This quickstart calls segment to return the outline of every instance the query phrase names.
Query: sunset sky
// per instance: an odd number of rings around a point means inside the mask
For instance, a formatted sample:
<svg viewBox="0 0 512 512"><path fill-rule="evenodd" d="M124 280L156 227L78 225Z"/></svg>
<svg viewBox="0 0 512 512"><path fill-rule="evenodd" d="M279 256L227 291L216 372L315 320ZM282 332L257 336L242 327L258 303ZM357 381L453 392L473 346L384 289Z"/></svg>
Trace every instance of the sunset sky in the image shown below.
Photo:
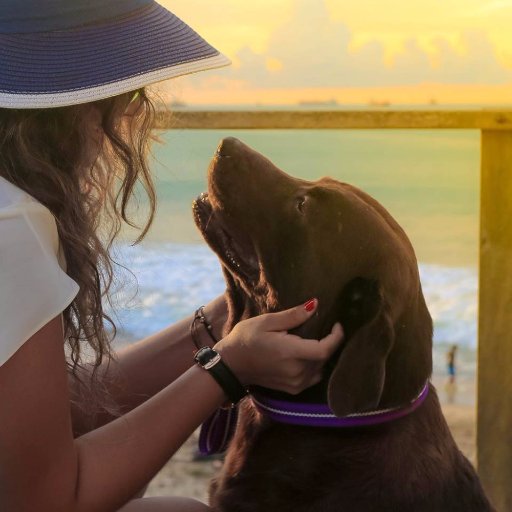
<svg viewBox="0 0 512 512"><path fill-rule="evenodd" d="M440 103L512 104L512 0L352 0L159 0L163 4L184 20L233 61L232 66L177 79L160 86L163 93L191 104L247 104L252 103L273 104L336 99L340 103L366 103L370 101L423 104L434 100Z"/></svg>

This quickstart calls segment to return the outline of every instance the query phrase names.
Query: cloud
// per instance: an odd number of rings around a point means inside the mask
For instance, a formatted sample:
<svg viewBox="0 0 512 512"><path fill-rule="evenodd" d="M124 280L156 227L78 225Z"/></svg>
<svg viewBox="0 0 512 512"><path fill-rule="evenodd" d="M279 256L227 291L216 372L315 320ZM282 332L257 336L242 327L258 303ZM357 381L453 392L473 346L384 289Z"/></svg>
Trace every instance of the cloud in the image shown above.
<svg viewBox="0 0 512 512"><path fill-rule="evenodd" d="M483 5L471 13L470 14L474 16L477 16L485 14L494 13L494 12L512 8L512 0L496 0L487 3L486 5Z"/></svg>
<svg viewBox="0 0 512 512"><path fill-rule="evenodd" d="M432 41L435 48L435 56L439 67L430 70L433 77L440 81L447 83L461 83L496 84L508 82L512 77L512 70L503 67L497 59L494 48L486 34L480 31L466 31L461 36L461 45L464 49L464 53L457 52L446 40L439 38Z"/></svg>
<svg viewBox="0 0 512 512"><path fill-rule="evenodd" d="M332 20L323 0L296 0L292 16L272 33L265 53L256 53L246 45L235 56L236 65L216 72L224 79L255 88L326 87L354 87L407 85L431 82L454 84L499 84L512 80L512 70L505 68L497 59L494 48L486 34L479 31L467 31L460 35L460 46L464 50L457 49L447 40L440 37L430 40L430 50L426 51L414 37L404 41L400 52L396 54L390 64L385 63L385 47L381 41L371 40L356 49L349 49L354 34L344 23ZM200 75L189 78L191 85L198 86L205 85L206 78ZM278 62L280 66L269 66L269 62Z"/></svg>

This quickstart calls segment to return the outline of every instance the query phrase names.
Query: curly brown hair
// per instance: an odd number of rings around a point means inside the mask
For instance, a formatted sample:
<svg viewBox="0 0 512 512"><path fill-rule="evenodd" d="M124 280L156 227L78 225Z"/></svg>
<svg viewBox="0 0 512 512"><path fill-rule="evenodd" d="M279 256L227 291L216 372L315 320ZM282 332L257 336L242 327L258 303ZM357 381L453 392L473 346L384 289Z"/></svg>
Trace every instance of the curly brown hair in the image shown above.
<svg viewBox="0 0 512 512"><path fill-rule="evenodd" d="M73 403L83 410L93 424L95 415L105 412L116 417L122 413L109 395L99 368L104 361L109 365L114 356L110 344L116 334L116 324L103 308L102 298L113 306L109 291L114 279L113 265L117 265L109 251L124 222L142 230L134 245L144 238L152 223L156 206L156 196L147 160L151 140L157 139L151 133L155 115L155 106L144 88L138 90L90 103L47 109L0 109L0 175L32 196L50 210L56 221L60 243L66 259L68 275L79 285L80 290L70 305L63 311L64 331L68 352L67 367L75 378L78 395ZM149 199L149 211L144 225L141 229L129 217L127 210L139 182ZM85 368L84 350L86 346L94 351L94 361L90 380L80 375ZM109 322L111 334L107 328L105 322ZM128 105L131 112L127 115Z"/></svg>

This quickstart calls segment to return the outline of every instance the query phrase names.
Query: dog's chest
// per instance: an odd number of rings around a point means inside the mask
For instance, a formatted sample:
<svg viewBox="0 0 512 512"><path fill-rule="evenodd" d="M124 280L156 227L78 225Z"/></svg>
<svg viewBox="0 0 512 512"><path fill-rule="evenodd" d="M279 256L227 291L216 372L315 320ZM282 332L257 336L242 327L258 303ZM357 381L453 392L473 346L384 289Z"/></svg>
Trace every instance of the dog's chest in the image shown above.
<svg viewBox="0 0 512 512"><path fill-rule="evenodd" d="M368 429L364 432L354 430L291 426L270 422L252 409L245 408L242 412L237 431L228 451L222 472L213 488L210 502L218 512L280 512L284 510L311 512L343 511L374 512L377 502L379 512L419 512L435 510L450 512L461 510L456 505L460 492L467 494L472 484L467 482L464 490L457 490L450 482L458 469L449 465L435 464L428 451L414 450L407 447L407 440L394 429Z"/></svg>
<svg viewBox="0 0 512 512"><path fill-rule="evenodd" d="M351 450L344 455L344 447L349 445L354 434L334 429L290 426L272 423L252 413L241 417L237 431L227 455L222 473L217 482L217 488L211 501L222 512L238 511L263 512L287 510L293 502L293 509L311 512L329 510L327 503L336 503L344 495L351 500L364 497L364 486L360 485L360 471L353 471L358 467L366 466L365 477L368 483L377 478L381 471L374 463L367 466L366 451Z"/></svg>

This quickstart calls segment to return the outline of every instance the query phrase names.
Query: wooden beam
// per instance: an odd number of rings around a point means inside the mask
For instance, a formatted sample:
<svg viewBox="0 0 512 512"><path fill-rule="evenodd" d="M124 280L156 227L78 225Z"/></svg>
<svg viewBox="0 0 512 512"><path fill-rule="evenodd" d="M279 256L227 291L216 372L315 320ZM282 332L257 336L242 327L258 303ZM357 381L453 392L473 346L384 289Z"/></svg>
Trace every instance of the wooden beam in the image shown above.
<svg viewBox="0 0 512 512"><path fill-rule="evenodd" d="M482 131L480 260L478 376L477 449L478 469L485 488L498 511L512 511L512 131Z"/></svg>
<svg viewBox="0 0 512 512"><path fill-rule="evenodd" d="M155 128L160 129L474 129L497 130L512 130L512 111L473 110L463 111L396 111L390 110L344 111L210 111L177 110L168 112L158 111L156 118Z"/></svg>

